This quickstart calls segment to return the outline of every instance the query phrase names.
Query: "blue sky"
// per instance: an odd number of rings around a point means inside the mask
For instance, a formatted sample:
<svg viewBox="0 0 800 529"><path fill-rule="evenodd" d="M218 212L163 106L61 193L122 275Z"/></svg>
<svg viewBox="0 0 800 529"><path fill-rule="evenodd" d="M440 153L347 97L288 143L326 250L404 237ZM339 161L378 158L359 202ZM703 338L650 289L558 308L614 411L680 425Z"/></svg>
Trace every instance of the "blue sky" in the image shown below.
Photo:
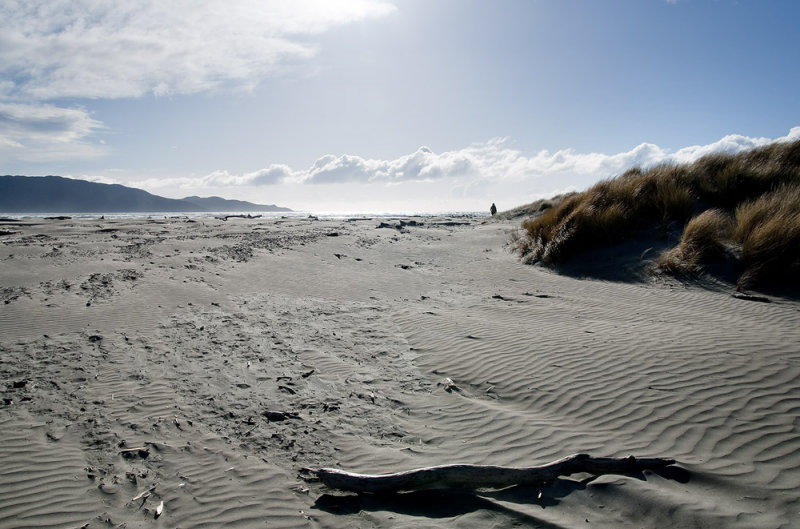
<svg viewBox="0 0 800 529"><path fill-rule="evenodd" d="M399 0L193 1L5 0L0 7L0 174L56 174L140 187L165 196L218 195L312 211L483 211L494 201L502 210L566 190L579 190L635 165L690 161L712 151L736 151L786 139L800 139L800 30L800 2L771 0Z"/></svg>

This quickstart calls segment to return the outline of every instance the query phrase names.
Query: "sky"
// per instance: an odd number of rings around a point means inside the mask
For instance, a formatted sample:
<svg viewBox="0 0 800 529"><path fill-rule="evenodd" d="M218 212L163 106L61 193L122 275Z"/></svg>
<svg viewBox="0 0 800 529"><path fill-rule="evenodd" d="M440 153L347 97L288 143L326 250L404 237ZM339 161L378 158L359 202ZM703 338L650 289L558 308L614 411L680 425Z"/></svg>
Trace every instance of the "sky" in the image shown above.
<svg viewBox="0 0 800 529"><path fill-rule="evenodd" d="M800 1L783 0L172 0L1 0L0 5L0 174L57 175L136 187L170 198L214 195L314 212L427 212L486 211L493 202L501 211L570 190L581 190L634 166L689 162L711 152L736 152L774 142L800 139Z"/></svg>

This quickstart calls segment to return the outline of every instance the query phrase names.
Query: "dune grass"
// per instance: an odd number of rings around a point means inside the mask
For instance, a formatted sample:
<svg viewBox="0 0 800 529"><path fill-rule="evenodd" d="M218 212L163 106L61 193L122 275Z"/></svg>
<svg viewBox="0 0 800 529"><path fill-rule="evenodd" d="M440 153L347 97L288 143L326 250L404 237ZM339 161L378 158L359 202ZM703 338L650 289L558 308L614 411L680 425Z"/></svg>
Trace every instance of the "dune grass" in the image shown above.
<svg viewBox="0 0 800 529"><path fill-rule="evenodd" d="M531 203L498 213L493 217L497 220L513 220L525 217L534 217L540 215L545 211L560 204L562 201L575 193L568 193L558 195L545 199L541 199Z"/></svg>
<svg viewBox="0 0 800 529"><path fill-rule="evenodd" d="M519 249L527 261L555 265L590 247L618 242L630 235L637 226L677 220L683 222L690 217L694 207L694 200L688 187L682 184L675 178L664 178L678 174L674 167L662 166L644 173L639 169L633 169L614 179L600 182L585 192L572 195L557 206L546 210L541 216L524 221L522 226L525 236L519 239L522 245Z"/></svg>
<svg viewBox="0 0 800 529"><path fill-rule="evenodd" d="M739 286L749 286L769 282L798 283L800 270L800 183L783 186L771 193L766 194L753 201L747 202L738 206L735 213L736 222L734 236L741 249L741 257L742 273L739 279Z"/></svg>
<svg viewBox="0 0 800 529"><path fill-rule="evenodd" d="M700 271L703 265L720 258L725 254L726 247L730 240L733 232L733 220L730 215L722 210L714 208L707 210L692 218L687 224L678 245L670 250L666 251L659 256L657 264L660 269L673 273L691 274Z"/></svg>
<svg viewBox="0 0 800 529"><path fill-rule="evenodd" d="M733 259L740 272L739 286L767 283L773 280L799 282L796 272L800 270L800 141L774 144L735 155L717 154L706 156L691 164L664 164L645 170L634 168L615 178L600 182L586 191L565 197L561 202L522 223L522 228L513 241L514 247L526 262L556 266L587 250L624 241L654 228L674 225L682 229L683 234L678 245L662 254L657 261L658 268L667 273L700 273L708 263L721 259Z"/></svg>

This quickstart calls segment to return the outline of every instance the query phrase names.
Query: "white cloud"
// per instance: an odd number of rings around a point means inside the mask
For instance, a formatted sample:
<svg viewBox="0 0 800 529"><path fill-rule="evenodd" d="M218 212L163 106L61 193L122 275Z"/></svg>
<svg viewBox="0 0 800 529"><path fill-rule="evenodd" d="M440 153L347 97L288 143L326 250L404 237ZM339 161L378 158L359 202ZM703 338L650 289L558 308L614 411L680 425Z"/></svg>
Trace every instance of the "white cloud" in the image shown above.
<svg viewBox="0 0 800 529"><path fill-rule="evenodd" d="M84 175L78 176L66 174L61 176L72 179L83 180L96 183L109 184L115 184L119 183L114 179L103 175Z"/></svg>
<svg viewBox="0 0 800 529"><path fill-rule="evenodd" d="M240 174L234 174L226 170L216 170L204 176L198 177L153 177L142 180L127 178L114 178L115 183L121 183L155 192L170 190L175 194L185 193L203 193L203 190L221 190L235 188L260 187L297 182L297 174L287 166L280 164L272 164L266 168L251 172Z"/></svg>
<svg viewBox="0 0 800 529"><path fill-rule="evenodd" d="M202 178L202 185L210 187L237 186L256 186L278 184L289 180L293 173L287 165L273 164L269 167L241 175L232 175L227 171L221 170L215 171Z"/></svg>
<svg viewBox="0 0 800 529"><path fill-rule="evenodd" d="M509 146L510 140L506 138L496 138L484 143L478 143L462 149L437 154L423 146L414 153L392 160L365 159L354 155L326 155L315 162L309 170L295 174L299 181L311 183L430 181L444 178L471 179L518 182L545 177L552 178L556 177L597 180L617 175L634 166L646 167L666 162L687 163L714 152L738 152L800 135L800 127L796 127L788 136L779 139L754 138L738 135L731 135L708 145L687 147L673 153L651 143L643 143L627 151L613 154L576 152L573 148L553 152L545 150L529 155Z"/></svg>
<svg viewBox="0 0 800 529"><path fill-rule="evenodd" d="M447 178L519 182L543 177L588 178L595 180L615 176L634 166L645 167L667 162L687 163L714 152L733 153L800 136L800 127L796 127L788 135L779 139L754 138L738 135L731 135L708 145L687 147L673 153L651 143L643 143L628 151L613 154L595 153L579 153L572 149L565 149L554 152L545 150L529 155L510 147L508 138L498 138L461 149L437 154L424 146L412 154L392 160L373 160L351 155L326 155L315 162L309 170L295 174L297 180L308 183L376 182L428 181Z"/></svg>
<svg viewBox="0 0 800 529"><path fill-rule="evenodd" d="M105 153L103 146L87 142L87 138L104 127L101 123L93 118L86 110L81 108L63 108L46 104L0 103L0 159L11 158L29 161L40 161L94 158Z"/></svg>
<svg viewBox="0 0 800 529"><path fill-rule="evenodd" d="M459 177L476 176L485 171L490 171L497 161L496 147L503 140L493 140L486 143L473 145L464 149L437 154L427 147L421 147L413 153L393 160L382 160L366 159L351 155L327 155L317 160L309 170L299 175L299 181L310 183L375 182L395 183L409 181L431 181L451 177Z"/></svg>
<svg viewBox="0 0 800 529"><path fill-rule="evenodd" d="M5 82L0 92L20 99L44 101L67 97L92 98L136 97L146 94L181 94L201 92L229 85L251 87L287 63L312 57L316 50L310 38L338 25L394 12L394 6L382 0L240 0L168 0L146 0L119 2L110 0L7 0L0 4L0 74L13 80L13 86Z"/></svg>
<svg viewBox="0 0 800 529"><path fill-rule="evenodd" d="M773 142L792 141L800 139L800 127L793 127L787 135L776 139L764 138L753 138L736 134L726 136L716 142L707 145L699 146L698 145L686 147L679 150L672 156L672 161L679 163L686 163L691 162L703 156L714 153L724 153L733 154L754 148L761 147Z"/></svg>
<svg viewBox="0 0 800 529"><path fill-rule="evenodd" d="M91 135L103 127L82 108L60 108L50 103L65 98L108 99L171 94L189 94L225 88L249 89L265 78L316 53L313 37L341 24L390 14L396 7L384 0L169 0L135 0L120 2L112 0L3 0L0 9L0 164L7 160L38 162L94 158L106 152L104 146L91 142ZM268 174L255 178L260 183L272 182Z"/></svg>

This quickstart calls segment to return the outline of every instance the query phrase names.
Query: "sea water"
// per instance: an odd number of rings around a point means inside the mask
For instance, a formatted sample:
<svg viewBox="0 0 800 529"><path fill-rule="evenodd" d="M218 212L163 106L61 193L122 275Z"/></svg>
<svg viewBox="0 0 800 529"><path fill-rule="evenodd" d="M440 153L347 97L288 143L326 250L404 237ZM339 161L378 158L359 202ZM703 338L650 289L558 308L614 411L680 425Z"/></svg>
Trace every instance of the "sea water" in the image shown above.
<svg viewBox="0 0 800 529"><path fill-rule="evenodd" d="M106 219L170 219L193 218L212 218L236 216L249 216L253 218L272 219L301 219L305 218L328 219L364 219L375 218L440 217L475 218L488 217L490 213L478 212L396 212L303 212L299 211L287 212L275 212L243 211L221 212L139 212L113 213L20 213L6 214L0 213L1 218L21 219L30 218L37 219L63 217L91 220Z"/></svg>

